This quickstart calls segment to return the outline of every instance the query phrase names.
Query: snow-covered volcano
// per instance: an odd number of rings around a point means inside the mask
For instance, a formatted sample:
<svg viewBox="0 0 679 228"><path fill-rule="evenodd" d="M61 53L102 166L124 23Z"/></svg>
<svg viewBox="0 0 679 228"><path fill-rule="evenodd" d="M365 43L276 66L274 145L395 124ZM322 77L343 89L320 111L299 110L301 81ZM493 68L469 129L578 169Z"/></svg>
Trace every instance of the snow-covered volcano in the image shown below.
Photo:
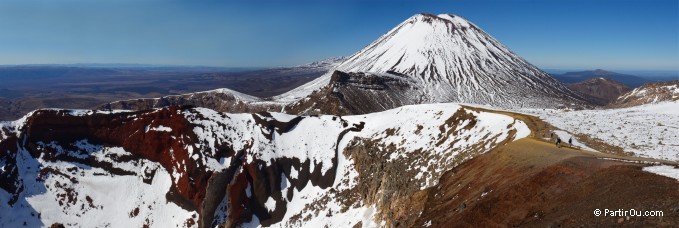
<svg viewBox="0 0 679 228"><path fill-rule="evenodd" d="M562 104L580 104L585 103L581 97L547 74L512 52L499 42L472 23L459 16L447 14L436 15L418 14L406 20L378 39L340 64L334 69L347 73L364 73L372 76L383 77L397 76L410 85L408 90L398 92L403 95L397 103L404 104L439 102L463 102L508 107L530 106L535 107L552 107ZM291 102L298 101L327 86L333 86L332 71L319 78L289 92L276 97L277 100ZM379 92L365 91L365 96L380 96ZM351 93L362 93L352 89Z"/></svg>
<svg viewBox="0 0 679 228"><path fill-rule="evenodd" d="M364 114L392 109L406 105L448 102L455 102L486 105L504 108L552 108L562 106L582 107L589 104L581 93L574 92L558 81L521 58L475 25L461 17L448 14L435 15L427 14L418 14L406 20L357 53L347 58L333 59L330 64L320 64L328 67L329 71L318 78L281 95L262 99L256 98L240 103L229 98L243 95L231 94L226 89L218 96L213 96L209 93L198 93L155 99L143 99L115 102L105 107L143 110L171 105L189 105L214 109L218 111L237 112L275 111L293 114Z"/></svg>

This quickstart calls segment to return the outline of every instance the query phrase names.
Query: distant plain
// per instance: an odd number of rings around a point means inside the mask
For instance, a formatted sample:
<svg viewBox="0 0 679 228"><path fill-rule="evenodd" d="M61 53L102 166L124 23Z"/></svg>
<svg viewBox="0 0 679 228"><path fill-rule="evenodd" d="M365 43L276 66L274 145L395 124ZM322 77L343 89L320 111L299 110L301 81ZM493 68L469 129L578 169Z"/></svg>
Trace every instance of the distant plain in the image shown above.
<svg viewBox="0 0 679 228"><path fill-rule="evenodd" d="M254 96L267 97L280 94L305 83L323 74L328 69L321 67L305 66L284 68L254 69L211 68L195 67L123 68L101 68L58 66L13 66L0 68L0 120L16 120L28 112L41 108L64 108L89 109L112 101L141 98L150 98L223 88L228 88Z"/></svg>

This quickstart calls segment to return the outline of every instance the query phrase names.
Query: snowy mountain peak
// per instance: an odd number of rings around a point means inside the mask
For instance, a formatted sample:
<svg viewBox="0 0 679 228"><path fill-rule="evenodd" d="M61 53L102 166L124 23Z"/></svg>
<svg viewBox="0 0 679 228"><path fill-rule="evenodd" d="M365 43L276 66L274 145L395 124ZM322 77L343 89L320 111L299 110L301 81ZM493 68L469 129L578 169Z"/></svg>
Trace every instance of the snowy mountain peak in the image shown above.
<svg viewBox="0 0 679 228"><path fill-rule="evenodd" d="M441 14L437 16L429 14L418 14L406 20L361 51L352 56L339 67L340 70L355 72L361 71L372 72L380 72L393 71L406 74L417 75L421 74L434 75L440 75L446 73L454 73L445 69L456 66L455 60L469 59L468 55L491 56L490 51L485 46L489 43L496 43L496 41L487 38L485 34L463 18L455 15Z"/></svg>
<svg viewBox="0 0 679 228"><path fill-rule="evenodd" d="M472 24L468 21L462 17L456 15L450 14L439 14L438 17L441 18L445 19L451 22L460 26L461 27L470 27Z"/></svg>
<svg viewBox="0 0 679 228"><path fill-rule="evenodd" d="M477 26L459 16L448 14L417 14L407 19L358 52L351 56L324 76L278 97L279 100L288 101L299 100L328 85L334 70L349 73L366 73L373 75L395 74L412 84L409 88L416 88L397 103L410 104L436 102L460 102L514 107L519 106L545 107L549 106L554 107L560 104L583 104L582 99L556 80L511 51Z"/></svg>
<svg viewBox="0 0 679 228"><path fill-rule="evenodd" d="M452 14L443 14L435 15L426 13L422 13L413 16L406 21L411 22L422 21L430 23L434 23L435 21L447 23L452 23L454 26L454 28L468 28L474 25L462 17Z"/></svg>

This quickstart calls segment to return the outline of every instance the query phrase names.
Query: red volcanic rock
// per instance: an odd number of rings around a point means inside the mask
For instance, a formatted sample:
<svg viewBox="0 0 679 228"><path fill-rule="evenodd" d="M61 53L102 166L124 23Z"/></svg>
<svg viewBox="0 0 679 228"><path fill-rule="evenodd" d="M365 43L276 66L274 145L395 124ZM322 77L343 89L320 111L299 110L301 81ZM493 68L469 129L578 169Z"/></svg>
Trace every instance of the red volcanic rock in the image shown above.
<svg viewBox="0 0 679 228"><path fill-rule="evenodd" d="M247 179L246 174L242 173L235 177L232 184L228 186L227 190L230 201L227 207L228 211L228 217L226 227L230 227L234 225L241 224L249 221L244 221L245 218L251 218L252 212L245 206L249 204L249 199L246 192L247 188L249 184Z"/></svg>
<svg viewBox="0 0 679 228"><path fill-rule="evenodd" d="M0 158L9 162L0 173L0 187L15 195L10 204L16 201L23 190L23 182L17 171L15 157L18 151L25 150L33 157L48 161L72 162L103 169L114 175L137 175L137 173L120 168L111 163L133 161L144 159L158 164L170 174L173 182L165 197L184 209L197 211L200 217L186 220L185 224L197 223L201 227L213 226L215 212L223 213L225 220L219 221L236 226L249 221L256 215L260 223L265 226L277 223L282 220L287 210L285 199L293 199L294 189L300 190L309 184L323 188L329 188L335 180L337 167L338 145L347 132L362 130L364 123L350 125L340 118L332 120L343 122L343 131L339 134L331 164L312 164L316 167L328 165L329 169L324 172L320 169L311 169L312 165L309 159L301 161L297 158L284 157L263 161L258 159L252 143L246 143L244 148L234 151L229 140L222 141L210 148L216 150L209 153L199 150L207 149L193 129L205 127L194 120L208 120L197 110L173 106L163 109L122 113L99 112L95 111L83 115L72 111L58 110L40 110L27 117L21 129L6 129L0 144ZM306 117L297 117L284 122L278 120L268 113L252 114L253 126L263 133L265 140L273 140L273 133L286 134ZM98 159L74 145L85 140L89 144L107 147L120 147L130 154L106 154L111 161ZM61 176L72 181L78 181L70 172L44 167L40 170L38 181L44 181L47 176ZM221 170L208 169L201 156L218 161L229 156L230 163ZM142 181L150 185L156 170L143 170ZM73 204L77 197L69 192L61 195L62 204ZM266 208L265 203L273 198L276 208ZM282 181L295 169L295 179ZM138 209L126 212L132 217L139 215ZM229 123L220 123L219 127L230 128ZM246 153L254 159L243 160ZM189 119L186 112L194 114ZM227 199L227 205L219 204Z"/></svg>
<svg viewBox="0 0 679 228"><path fill-rule="evenodd" d="M199 167L199 162L189 162L190 156L186 147L196 141L196 137L192 130L192 126L181 113L181 107L172 106L158 110L128 113L108 114L96 114L81 116L74 116L58 110L44 110L38 111L28 118L23 137L27 142L28 149L35 158L45 151L36 149L37 142L57 142L66 147L73 142L84 139L96 144L121 146L138 158L144 158L158 163L170 173L174 170L181 170L182 174L178 180L173 180L178 194L192 203L194 208L199 208L205 195L205 186L212 172ZM160 126L170 127L172 131L147 131L152 128ZM6 144L12 144L7 141L2 142ZM189 181L190 177L194 181ZM89 164L95 166L98 164Z"/></svg>

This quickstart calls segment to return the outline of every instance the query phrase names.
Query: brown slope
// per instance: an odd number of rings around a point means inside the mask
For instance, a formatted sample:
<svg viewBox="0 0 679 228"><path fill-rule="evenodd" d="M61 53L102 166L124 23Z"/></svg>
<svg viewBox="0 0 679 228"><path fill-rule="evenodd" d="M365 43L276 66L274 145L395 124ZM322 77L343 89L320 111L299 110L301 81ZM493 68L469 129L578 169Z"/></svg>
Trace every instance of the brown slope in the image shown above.
<svg viewBox="0 0 679 228"><path fill-rule="evenodd" d="M617 99L620 95L630 91L632 89L617 81L611 79L603 78L594 78L591 79L568 85L570 89L584 94L590 97L590 101L596 104L605 105Z"/></svg>
<svg viewBox="0 0 679 228"><path fill-rule="evenodd" d="M477 157L444 174L439 185L428 190L428 194L422 215L414 224L420 225L429 222L435 227L540 226L574 226L578 225L601 226L617 225L619 223L636 226L679 226L679 214L677 200L679 196L679 181L642 171L643 164L600 159L603 155L574 150L569 148L556 148L553 144L528 138L500 147L492 152ZM592 214L595 209L611 209L662 210L664 217L622 217L596 216Z"/></svg>

